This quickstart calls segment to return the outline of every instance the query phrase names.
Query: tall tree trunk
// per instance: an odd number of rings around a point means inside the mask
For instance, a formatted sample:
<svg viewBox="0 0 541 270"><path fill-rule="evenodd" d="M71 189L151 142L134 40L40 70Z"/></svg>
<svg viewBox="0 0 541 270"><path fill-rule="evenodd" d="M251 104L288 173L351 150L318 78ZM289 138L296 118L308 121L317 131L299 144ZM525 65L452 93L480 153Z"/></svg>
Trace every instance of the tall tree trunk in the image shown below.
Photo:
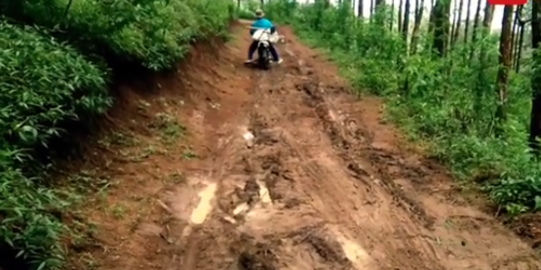
<svg viewBox="0 0 541 270"><path fill-rule="evenodd" d="M514 32L515 36L515 42L513 46L514 51L513 56L514 54L514 68L517 73L519 72L520 66L520 62L522 49L524 30L524 25L525 23L522 18L523 16L523 9L524 5L520 5L517 9L516 16L517 30L518 31Z"/></svg>
<svg viewBox="0 0 541 270"><path fill-rule="evenodd" d="M471 10L472 0L468 0L467 5L467 11L465 24L464 33L464 42L466 45L469 38L469 31L471 28ZM479 14L480 10L480 5L482 0L478 0L478 3L476 12L476 16Z"/></svg>
<svg viewBox="0 0 541 270"><path fill-rule="evenodd" d="M405 0L404 17L401 31L402 33L403 39L406 43L407 45L409 27L410 7L410 0Z"/></svg>
<svg viewBox="0 0 541 270"><path fill-rule="evenodd" d="M514 15L512 21L511 40L511 65L514 66L515 64L515 56L516 44L518 39L518 35L517 33L519 29L520 22L519 21L519 16L520 8L517 8L514 13Z"/></svg>
<svg viewBox="0 0 541 270"><path fill-rule="evenodd" d="M363 0L358 0L357 9L358 17L361 18L363 17Z"/></svg>
<svg viewBox="0 0 541 270"><path fill-rule="evenodd" d="M508 82L509 70L511 69L512 45L512 22L514 6L512 5L505 5L502 21L502 30L500 35L499 56L499 67L497 77L497 87L498 103L495 117L497 122L498 132L497 134L501 135L503 122L506 120L506 109L508 86Z"/></svg>
<svg viewBox="0 0 541 270"><path fill-rule="evenodd" d="M444 57L446 52L447 44L449 33L450 24L449 17L451 5L451 0L437 0L434 9L435 9L434 16L434 36L433 47L437 52L440 57Z"/></svg>
<svg viewBox="0 0 541 270"><path fill-rule="evenodd" d="M494 6L488 4L488 0L487 1L486 5L484 9L485 16L484 16L482 24L483 28L481 32L483 36L484 37L485 37L490 34L490 29L492 21L493 16ZM479 57L481 65L485 66L487 62L487 54L486 49L482 48L480 50L480 57ZM473 59L473 50L472 48L472 53L470 59ZM478 29L474 31L478 32ZM473 40L474 43L477 40ZM476 37L476 35L473 36Z"/></svg>
<svg viewBox="0 0 541 270"><path fill-rule="evenodd" d="M435 6L436 8L435 0L431 0L431 7L429 21L428 29L428 33L431 35L433 35L434 28L435 22Z"/></svg>
<svg viewBox="0 0 541 270"><path fill-rule="evenodd" d="M532 102L531 111L529 145L535 154L539 157L541 146L538 141L539 137L541 137L541 68L541 54L535 52L532 57L534 70L531 80L532 94ZM535 50L539 48L541 43L541 23L539 13L541 10L541 2L537 1L533 1L532 6L532 13L531 17L532 21L531 28L532 26L532 48Z"/></svg>
<svg viewBox="0 0 541 270"><path fill-rule="evenodd" d="M456 25L457 23L457 17L458 5L456 0L453 1L453 11L452 9L453 19L451 25L451 31L449 36L450 36L449 44L454 44L454 39L453 39Z"/></svg>
<svg viewBox="0 0 541 270"><path fill-rule="evenodd" d="M396 8L395 7L395 1L392 1L391 10L390 26L389 27L390 31L393 31L394 24L395 12Z"/></svg>
<svg viewBox="0 0 541 270"><path fill-rule="evenodd" d="M453 34L452 42L453 44L458 41L460 30L461 23L462 19L462 12L463 8L464 0L460 0L459 7L459 12L458 17L456 21L456 25L455 30ZM470 9L469 5L468 7L468 11ZM468 1L471 2L471 1L472 0Z"/></svg>
<svg viewBox="0 0 541 270"><path fill-rule="evenodd" d="M402 11L403 4L403 0L401 0L399 1L398 18L398 31L400 32L402 28L402 19L403 9Z"/></svg>
<svg viewBox="0 0 541 270"><path fill-rule="evenodd" d="M419 32L423 14L424 6L424 0L416 0L416 9L414 27L412 33L410 45L410 53L414 55L417 51L418 42L419 36Z"/></svg>
<svg viewBox="0 0 541 270"><path fill-rule="evenodd" d="M525 22L523 21L521 21L520 26L520 35L518 41L518 46L517 44L518 50L516 54L515 70L516 73L519 73L520 69L520 62L522 53L524 36L525 32Z"/></svg>
<svg viewBox="0 0 541 270"><path fill-rule="evenodd" d="M482 0L478 0L478 4L475 15L472 36L472 45L473 43L474 45L477 40L477 35L479 34L480 14ZM492 20L492 9L493 5L489 5L488 0L487 0L484 11L485 11L485 16L483 20L483 27L485 27L485 28L482 33L485 33L486 29L490 32L490 24ZM475 52L475 46L472 46L470 52L470 59L473 59ZM491 19L489 21L488 29L485 26L485 22L487 22L487 19ZM485 50L480 50L483 51Z"/></svg>
<svg viewBox="0 0 541 270"><path fill-rule="evenodd" d="M487 50L485 47L485 43L483 43L481 48L479 48L479 62L480 66L478 72L478 78L475 85L475 89L476 97L474 101L475 111L481 114L482 108L482 100L481 100L484 95L486 88L487 81L485 71L489 66L487 56ZM493 6L488 4L488 0L484 8L485 14L483 19L481 31L474 29L474 34L473 39L477 36L476 32L480 32L480 34L484 37L490 34L490 28L492 20ZM473 59L475 50L473 46L470 52L470 59Z"/></svg>
<svg viewBox="0 0 541 270"><path fill-rule="evenodd" d="M494 5L490 5L487 0L487 2L484 11L485 15L483 19L483 24L482 24L485 31L484 35L490 34L491 26L493 18L493 15L495 7Z"/></svg>

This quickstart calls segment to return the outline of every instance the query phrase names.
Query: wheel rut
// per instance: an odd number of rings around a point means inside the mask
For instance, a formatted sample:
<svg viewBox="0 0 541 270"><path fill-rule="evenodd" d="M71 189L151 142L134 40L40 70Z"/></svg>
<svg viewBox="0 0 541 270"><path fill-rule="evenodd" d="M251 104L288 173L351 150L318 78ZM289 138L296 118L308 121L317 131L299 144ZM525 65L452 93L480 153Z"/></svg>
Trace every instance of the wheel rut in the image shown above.
<svg viewBox="0 0 541 270"><path fill-rule="evenodd" d="M245 270L288 269L432 269L493 269L495 262L487 260L472 260L469 247L463 249L465 235L443 232L438 226L441 216L427 208L425 195L408 189L403 186L429 180L431 174L426 161L406 156L399 149L382 143L350 106L356 101L342 100L349 95L347 86L319 72L298 44L285 44L281 49L285 54L286 64L267 72L252 71L253 85L249 98L235 120L229 122L228 126L238 128L223 132L235 138L223 147L228 148L227 167L218 168L225 173L218 181L220 187L217 197L219 207L214 209L214 220L204 223L199 239L220 239L227 235L229 243L220 245L211 241L198 245L197 262L191 269L224 269ZM221 250L221 259L209 264L208 250Z"/></svg>
<svg viewBox="0 0 541 270"><path fill-rule="evenodd" d="M279 45L285 63L268 71L249 70L242 67L242 56L251 41L241 35L245 30L243 25L237 27L238 39L228 45L227 51L233 66L239 78L223 78L221 83L231 85L218 94L219 109L200 109L207 106L195 106L189 114L198 116L188 128L197 130L207 151L186 170L186 180L181 184L164 187L154 196L165 213L160 225L164 242L150 262L157 269L210 270L315 270L479 270L506 269L514 270L541 269L541 265L524 244L517 240L489 216L464 203L444 169L413 151L405 150L395 130L381 121L381 102L368 97L359 98L352 95L348 85L337 75L338 71L318 53L299 43L289 29L283 28L289 42Z"/></svg>

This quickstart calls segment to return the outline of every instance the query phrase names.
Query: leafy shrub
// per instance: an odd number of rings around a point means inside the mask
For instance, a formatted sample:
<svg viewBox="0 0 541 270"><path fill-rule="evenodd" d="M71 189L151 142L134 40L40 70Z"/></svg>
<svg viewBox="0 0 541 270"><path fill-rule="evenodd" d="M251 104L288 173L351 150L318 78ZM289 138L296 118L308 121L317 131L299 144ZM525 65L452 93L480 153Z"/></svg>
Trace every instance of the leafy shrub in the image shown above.
<svg viewBox="0 0 541 270"><path fill-rule="evenodd" d="M20 7L22 14L12 12L3 13L17 21L25 23L36 23L47 28L54 33L76 44L82 50L98 54L102 54L104 50L108 50L121 60L137 62L152 70L160 70L172 68L187 53L189 46L195 39L204 37L206 33L220 33L227 29L229 20L232 15L232 1L222 0L183 0L136 0L132 1L54 0L41 1L35 0L21 0ZM8 11L14 9L4 8Z"/></svg>
<svg viewBox="0 0 541 270"><path fill-rule="evenodd" d="M0 138L4 138L12 145L16 145L22 148L33 147L38 144L45 145L51 136L59 135L58 124L68 119L75 119L82 115L103 114L110 105L112 101L108 94L106 86L106 72L91 63L69 46L60 44L53 39L42 37L36 31L24 30L3 22L0 26L0 42L3 49L0 52L0 81L2 85L0 92Z"/></svg>
<svg viewBox="0 0 541 270"><path fill-rule="evenodd" d="M144 0L118 1L70 0L23 0L0 2L0 31L0 77L0 230L0 269L13 254L4 254L7 249L13 251L34 269L58 268L63 262L64 247L60 243L62 238L74 232L59 220L59 212L66 210L70 202L64 194L48 185L46 171L38 172L48 164L36 164L34 154L36 147L47 148L52 138L69 135L69 130L64 130L66 121L88 119L104 113L113 103L107 88L111 71L103 61L113 57L114 61L139 64L151 70L163 70L172 68L184 57L195 40L217 35L225 36L233 11L233 2L228 0Z"/></svg>
<svg viewBox="0 0 541 270"><path fill-rule="evenodd" d="M106 72L89 62L73 48L41 35L35 30L21 28L0 21L0 43L2 48L0 56L0 212L2 223L0 227L1 240L20 251L20 255L39 265L43 262L43 254L59 254L60 248L57 242L62 226L49 210L60 209L64 203L55 196L53 191L36 187L37 178L24 176L21 170L31 156L27 150L39 146L46 146L51 137L61 135L61 125L64 121L90 115L103 114L112 102L106 87ZM49 264L59 263L50 259Z"/></svg>
<svg viewBox="0 0 541 270"><path fill-rule="evenodd" d="M261 8L261 4L259 0L251 0L247 1L241 1L237 11L238 17L242 19L251 20L255 19L255 11L259 8Z"/></svg>

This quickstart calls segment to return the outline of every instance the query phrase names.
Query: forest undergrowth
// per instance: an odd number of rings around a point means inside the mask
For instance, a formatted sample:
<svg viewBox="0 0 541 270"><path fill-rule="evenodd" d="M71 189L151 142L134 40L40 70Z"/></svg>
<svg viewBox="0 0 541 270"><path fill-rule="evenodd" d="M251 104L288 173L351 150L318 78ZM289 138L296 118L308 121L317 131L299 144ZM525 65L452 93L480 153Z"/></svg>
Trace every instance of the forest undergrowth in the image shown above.
<svg viewBox="0 0 541 270"><path fill-rule="evenodd" d="M155 72L172 70L189 51L191 44L198 40L218 36L226 37L230 20L235 16L233 2L226 0L142 0L124 1L22 0L18 1L0 1L0 85L0 221L0 269L13 262L15 256L26 269L57 269L65 261L65 252L78 237L78 225L63 222L73 205L83 202L81 190L85 189L83 182L64 183L62 189L55 188L50 179L51 168L55 167L52 157L58 154L58 145L51 143L70 137L71 127L85 125L102 116L115 102L110 89L114 75L122 69L136 66Z"/></svg>
<svg viewBox="0 0 541 270"><path fill-rule="evenodd" d="M531 79L536 72L535 54L526 52L519 73L507 66L508 80L503 84L498 75L501 71L499 61L499 33L489 33L481 23L481 18L476 18L474 33L456 34L459 40L451 44L450 20L438 20L438 9L435 5L429 22L418 22L412 27L400 13L397 17L393 7L377 3L369 19L355 16L350 0L336 6L322 0L305 6L289 0L277 0L268 2L265 8L267 15L276 21L293 25L298 35L310 44L324 50L341 68L342 73L350 80L359 94L366 91L382 96L387 100L386 109L389 117L396 122L415 140L425 142L430 156L449 165L459 181L463 181L465 187L474 187L485 192L501 214L506 213L511 217L527 212L538 211L541 207L541 162L530 152L529 139L532 93ZM503 85L507 91L503 100L500 94ZM435 1L441 4L447 1Z"/></svg>

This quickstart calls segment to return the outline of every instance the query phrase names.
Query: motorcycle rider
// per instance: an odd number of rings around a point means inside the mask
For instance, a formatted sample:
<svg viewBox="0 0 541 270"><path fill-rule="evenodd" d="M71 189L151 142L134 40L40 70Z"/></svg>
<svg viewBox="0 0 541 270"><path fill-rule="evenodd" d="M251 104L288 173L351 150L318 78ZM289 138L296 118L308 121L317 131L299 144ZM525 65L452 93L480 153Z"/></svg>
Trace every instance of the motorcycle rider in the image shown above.
<svg viewBox="0 0 541 270"><path fill-rule="evenodd" d="M252 35L259 29L270 29L272 35L275 31L275 27L268 19L264 18L264 13L261 9L257 9L255 13L256 18L255 22L251 26L250 31L250 35ZM258 42L257 40L253 40L249 48L248 59L245 63L251 63L253 60L253 53L257 50ZM271 43L269 49L272 55L274 62L278 63L282 63L282 59L279 56L277 52L275 47Z"/></svg>

